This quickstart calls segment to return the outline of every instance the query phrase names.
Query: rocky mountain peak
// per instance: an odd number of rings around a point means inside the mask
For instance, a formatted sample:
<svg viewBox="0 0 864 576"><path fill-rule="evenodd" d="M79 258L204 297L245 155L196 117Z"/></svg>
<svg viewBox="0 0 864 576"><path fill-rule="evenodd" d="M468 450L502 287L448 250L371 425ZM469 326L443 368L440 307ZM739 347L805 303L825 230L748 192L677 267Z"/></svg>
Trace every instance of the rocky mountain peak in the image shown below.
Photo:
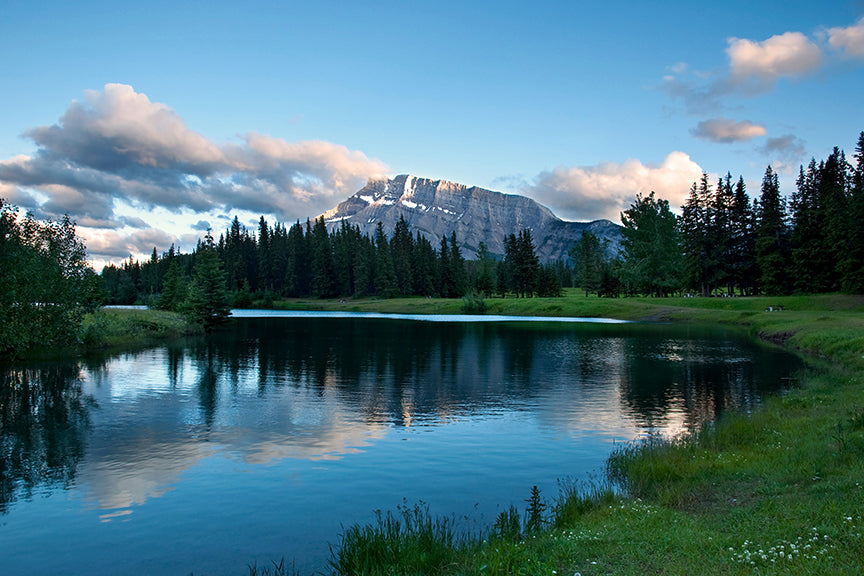
<svg viewBox="0 0 864 576"><path fill-rule="evenodd" d="M418 230L437 247L442 237L455 232L465 257L470 259L476 256L480 242L485 242L492 255L502 256L504 252L504 238L525 228L531 229L540 261L549 261L568 257L567 252L583 230L590 230L599 237L610 241L610 248L617 250L620 243L620 227L607 220L588 222L568 222L560 219L544 206L525 196L497 192L443 180L434 180L408 175L400 175L391 179L385 178L372 179L360 190L343 202L321 215L331 229L344 221L357 226L365 233L372 234L379 221L389 234L402 216L415 234Z"/></svg>

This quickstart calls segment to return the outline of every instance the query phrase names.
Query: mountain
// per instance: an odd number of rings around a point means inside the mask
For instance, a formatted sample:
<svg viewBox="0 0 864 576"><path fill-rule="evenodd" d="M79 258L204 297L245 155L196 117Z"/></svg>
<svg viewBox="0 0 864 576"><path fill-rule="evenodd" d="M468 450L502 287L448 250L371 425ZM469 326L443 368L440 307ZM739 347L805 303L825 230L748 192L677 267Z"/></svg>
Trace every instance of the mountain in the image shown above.
<svg viewBox="0 0 864 576"><path fill-rule="evenodd" d="M602 239L608 239L610 253L617 253L621 239L621 227L608 220L598 220L591 222L574 222L561 220L546 207L525 196L507 194L440 180L431 180L408 175L401 175L391 179L371 179L364 188L322 215L330 229L340 225L343 220L358 227L365 233L373 234L378 222L382 222L384 230L391 234L400 217L404 217L414 235L419 231L437 247L443 237L455 232L463 254L468 259L475 258L480 242L485 242L490 252L500 258L504 253L504 237L527 228L531 230L539 259L544 262L568 258L568 250L586 229Z"/></svg>

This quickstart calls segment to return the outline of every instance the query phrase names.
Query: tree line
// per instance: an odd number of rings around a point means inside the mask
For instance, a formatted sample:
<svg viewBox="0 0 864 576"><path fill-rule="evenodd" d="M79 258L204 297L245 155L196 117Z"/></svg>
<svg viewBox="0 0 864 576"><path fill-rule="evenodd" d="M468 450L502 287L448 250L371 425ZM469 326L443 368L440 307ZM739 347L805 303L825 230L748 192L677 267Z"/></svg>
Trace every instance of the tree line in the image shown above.
<svg viewBox="0 0 864 576"><path fill-rule="evenodd" d="M742 176L735 182L729 172L712 185L707 174L692 185L680 215L673 214L667 200L656 198L653 192L647 196L637 195L635 202L621 214L623 238L620 256L609 257L597 238L586 232L571 251L580 283L587 293L614 296L622 293L664 296L678 292L700 296L844 292L864 294L864 131L858 138L853 164L846 160L845 153L836 146L827 159L800 167L796 187L789 199L781 195L778 174L768 165L757 197L751 201Z"/></svg>
<svg viewBox="0 0 864 576"><path fill-rule="evenodd" d="M864 293L864 131L860 134L851 164L837 147L825 160L800 167L795 189L788 199L780 193L779 178L770 165L764 173L758 196L751 200L742 177L734 180L729 172L712 185L707 174L693 184L679 216L656 194L640 195L621 215L623 237L619 254L611 255L606 243L587 231L570 249L571 262L539 263L530 229L506 236L504 256L495 258L481 242L476 260L465 261L455 234L443 237L437 248L419 232L412 234L403 218L388 238L380 223L372 236L344 221L330 232L323 218L288 227L259 220L257 234L246 229L236 218L216 242L209 232L190 254L173 248L142 261L130 259L119 266L107 265L99 276L87 265L85 248L68 216L57 222L39 220L30 214L20 217L16 208L0 199L0 356L9 356L32 347L68 344L78 339L82 314L104 303L141 303L181 312L208 328L226 319L230 308L283 297L435 296L449 298L469 296L555 296L574 284L600 296L692 294L706 296L835 292Z"/></svg>
<svg viewBox="0 0 864 576"><path fill-rule="evenodd" d="M477 260L466 261L455 233L443 237L437 247L419 232L412 234L406 220L400 219L389 237L379 222L374 235L363 234L359 227L343 221L330 232L323 218L287 227L279 223L271 225L261 216L256 233L251 232L235 217L230 227L211 246L218 256L226 292L232 306L243 307L262 300L265 305L277 298L397 297L416 296L458 298L468 295L486 296L511 294L521 297L560 295L562 287L572 285L573 269L564 263L540 264L529 229L506 237L504 258L494 258L484 243L480 243ZM199 243L193 253L181 254L172 246L160 255L155 248L150 258L144 261L128 260L119 266L107 265L101 275L110 301L117 304L146 303L168 310L183 310L195 265L207 242Z"/></svg>

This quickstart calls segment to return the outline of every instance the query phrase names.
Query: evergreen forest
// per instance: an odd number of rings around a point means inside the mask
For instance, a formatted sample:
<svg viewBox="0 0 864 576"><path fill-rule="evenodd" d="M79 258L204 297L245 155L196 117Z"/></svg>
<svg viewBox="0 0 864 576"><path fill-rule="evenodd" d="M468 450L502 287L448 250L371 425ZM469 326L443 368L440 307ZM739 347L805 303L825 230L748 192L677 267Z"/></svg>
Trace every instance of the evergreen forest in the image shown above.
<svg viewBox="0 0 864 576"><path fill-rule="evenodd" d="M372 236L344 221L330 231L323 219L287 226L260 218L256 231L250 231L236 218L217 240L208 232L191 253L182 253L172 246L160 254L155 247L149 259L106 266L98 276L87 264L85 248L68 217L58 222L42 222L0 200L0 354L5 355L31 347L73 340L82 314L102 304L145 304L157 308L182 312L208 329L226 319L231 307L268 306L279 298L442 297L476 302L489 297L557 296L570 286L598 296L647 295L739 296L837 292L864 294L864 132L860 133L851 163L838 147L825 159L801 166L792 193L780 191L778 174L768 166L757 192L748 191L742 176L734 180L730 172L713 183L705 173L691 188L679 216L656 194L637 195L630 207L621 213L622 249L615 254L603 240L587 232L574 240L568 261L539 262L530 229L505 231L505 255L492 255L481 242L476 260L465 261L456 234L443 237L437 247L401 219L389 236L380 223Z"/></svg>

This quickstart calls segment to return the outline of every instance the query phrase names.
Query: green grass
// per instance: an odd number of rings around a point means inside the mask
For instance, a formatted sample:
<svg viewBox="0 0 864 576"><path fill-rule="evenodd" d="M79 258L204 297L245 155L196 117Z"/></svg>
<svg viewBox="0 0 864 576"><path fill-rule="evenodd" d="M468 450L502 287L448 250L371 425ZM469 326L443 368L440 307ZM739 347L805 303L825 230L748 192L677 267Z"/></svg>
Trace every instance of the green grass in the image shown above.
<svg viewBox="0 0 864 576"><path fill-rule="evenodd" d="M690 298L604 300L570 292L564 299L486 300L488 314L595 316L718 324L739 328L753 336L802 353L811 364L798 375L798 386L792 391L766 400L752 415L730 414L719 422L681 437L618 446L608 461L609 483L585 489L566 489L549 507L544 530L521 538L503 538L494 526L476 537L454 541L451 534L428 546L438 560L422 564L425 546L401 547L393 559L382 552L396 545L379 526L353 527L334 550L334 572L341 574L641 574L864 574L864 298L843 295L716 299ZM394 312L453 313L451 302L412 300L324 304ZM768 306L783 306L783 311L767 312ZM402 531L399 539L412 539Z"/></svg>
<svg viewBox="0 0 864 576"><path fill-rule="evenodd" d="M200 327L190 323L180 314L157 310L103 309L85 316L82 323L79 350L84 352L108 349L128 349L149 346L180 336L201 333Z"/></svg>

